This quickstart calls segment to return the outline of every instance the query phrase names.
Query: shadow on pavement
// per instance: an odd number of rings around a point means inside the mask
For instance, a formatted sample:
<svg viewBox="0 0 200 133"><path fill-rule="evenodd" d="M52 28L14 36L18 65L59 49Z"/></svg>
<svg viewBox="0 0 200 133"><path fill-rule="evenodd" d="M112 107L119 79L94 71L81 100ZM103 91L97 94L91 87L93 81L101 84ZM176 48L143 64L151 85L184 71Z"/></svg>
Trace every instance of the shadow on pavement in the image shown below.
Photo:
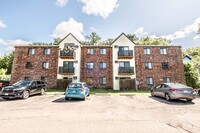
<svg viewBox="0 0 200 133"><path fill-rule="evenodd" d="M79 102L83 102L83 100L82 99L78 99L72 98L74 99L65 100L65 97L60 97L62 98L59 98L51 102L60 103L66 103Z"/></svg>
<svg viewBox="0 0 200 133"><path fill-rule="evenodd" d="M154 100L158 101L165 104L174 105L191 105L196 104L192 101L193 102L189 102L185 100L172 100L168 101L161 97L154 97L150 96L148 97Z"/></svg>

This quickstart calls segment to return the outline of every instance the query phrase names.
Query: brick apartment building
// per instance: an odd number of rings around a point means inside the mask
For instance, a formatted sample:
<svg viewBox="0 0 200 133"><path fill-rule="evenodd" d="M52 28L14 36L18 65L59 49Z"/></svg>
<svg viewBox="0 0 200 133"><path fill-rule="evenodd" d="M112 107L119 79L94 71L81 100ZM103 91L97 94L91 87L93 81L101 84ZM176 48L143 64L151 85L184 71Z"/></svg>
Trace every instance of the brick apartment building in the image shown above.
<svg viewBox="0 0 200 133"><path fill-rule="evenodd" d="M11 76L11 83L24 79L38 79L45 80L49 88L50 87L55 87L58 79L69 79L74 82L79 81L83 81L98 88L111 88L115 90L120 90L120 80L127 79L134 79L136 83L134 88L143 89L150 88L152 85L164 82L174 82L185 83L184 69L182 60L181 47L179 46L145 46L137 45L127 38L127 36L123 33L118 37L109 45L83 45L70 33L56 46L51 45L47 46L36 46L32 45L26 46L16 46L15 49L13 66Z"/></svg>

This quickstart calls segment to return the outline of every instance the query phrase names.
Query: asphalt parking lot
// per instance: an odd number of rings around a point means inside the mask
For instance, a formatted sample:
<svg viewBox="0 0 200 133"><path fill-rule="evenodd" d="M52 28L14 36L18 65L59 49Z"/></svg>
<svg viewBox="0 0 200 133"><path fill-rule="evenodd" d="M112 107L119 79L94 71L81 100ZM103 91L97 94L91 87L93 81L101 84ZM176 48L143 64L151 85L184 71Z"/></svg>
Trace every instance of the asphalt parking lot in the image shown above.
<svg viewBox="0 0 200 133"><path fill-rule="evenodd" d="M116 95L92 95L85 100L87 101L76 100L64 101L64 95L46 95L42 96L38 95L25 100L18 99L6 101L0 98L0 132L3 133L103 133L173 133L200 133L200 98L195 99L193 102L179 101L180 100L169 102L161 98L153 97L149 95L122 95L124 96Z"/></svg>

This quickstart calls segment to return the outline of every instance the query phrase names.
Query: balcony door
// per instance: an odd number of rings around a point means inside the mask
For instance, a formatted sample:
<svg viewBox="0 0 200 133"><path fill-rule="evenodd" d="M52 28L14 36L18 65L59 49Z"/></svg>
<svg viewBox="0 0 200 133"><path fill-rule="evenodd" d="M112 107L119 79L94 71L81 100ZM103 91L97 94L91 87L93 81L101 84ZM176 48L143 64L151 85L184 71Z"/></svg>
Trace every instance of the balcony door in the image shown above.
<svg viewBox="0 0 200 133"><path fill-rule="evenodd" d="M128 50L129 52L129 47L127 46L122 46L124 47L119 47L119 51L121 55L122 54L124 56L128 56L129 55Z"/></svg>
<svg viewBox="0 0 200 133"><path fill-rule="evenodd" d="M130 62L119 62L119 67L124 67L125 68L130 67Z"/></svg>
<svg viewBox="0 0 200 133"><path fill-rule="evenodd" d="M63 69L66 70L73 69L74 65L74 62L70 61L72 62L67 61L63 61Z"/></svg>

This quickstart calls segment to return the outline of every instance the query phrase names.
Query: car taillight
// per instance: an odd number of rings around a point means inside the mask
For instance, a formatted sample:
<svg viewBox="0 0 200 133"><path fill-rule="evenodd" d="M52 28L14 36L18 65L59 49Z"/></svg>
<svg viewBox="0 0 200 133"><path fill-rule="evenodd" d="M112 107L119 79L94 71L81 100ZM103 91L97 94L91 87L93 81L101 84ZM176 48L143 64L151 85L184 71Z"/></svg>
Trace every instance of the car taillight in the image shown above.
<svg viewBox="0 0 200 133"><path fill-rule="evenodd" d="M176 92L180 90L173 88L168 89L172 92Z"/></svg>
<svg viewBox="0 0 200 133"><path fill-rule="evenodd" d="M84 91L84 87L82 87L81 91L83 92Z"/></svg>

